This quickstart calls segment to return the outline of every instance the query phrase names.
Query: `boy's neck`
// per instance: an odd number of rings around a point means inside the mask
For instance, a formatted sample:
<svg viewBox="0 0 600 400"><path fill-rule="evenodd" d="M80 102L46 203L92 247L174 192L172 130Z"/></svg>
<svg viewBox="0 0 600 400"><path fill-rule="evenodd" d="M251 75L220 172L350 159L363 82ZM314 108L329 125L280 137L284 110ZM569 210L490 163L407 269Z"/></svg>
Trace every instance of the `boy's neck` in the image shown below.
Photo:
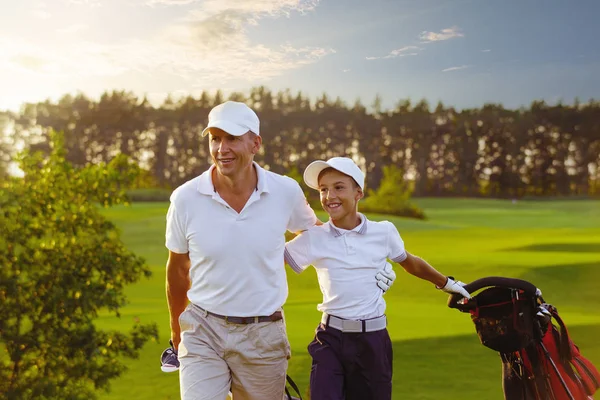
<svg viewBox="0 0 600 400"><path fill-rule="evenodd" d="M361 224L361 219L360 215L356 212L343 218L344 219L336 220L330 219L331 222L335 227L346 230L351 230L355 228Z"/></svg>

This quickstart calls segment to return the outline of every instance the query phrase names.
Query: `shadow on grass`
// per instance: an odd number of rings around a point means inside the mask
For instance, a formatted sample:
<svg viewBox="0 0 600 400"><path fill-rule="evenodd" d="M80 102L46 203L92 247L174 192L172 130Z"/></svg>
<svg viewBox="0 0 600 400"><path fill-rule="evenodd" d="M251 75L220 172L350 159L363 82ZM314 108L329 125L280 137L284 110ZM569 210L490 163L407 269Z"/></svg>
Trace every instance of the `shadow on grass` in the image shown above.
<svg viewBox="0 0 600 400"><path fill-rule="evenodd" d="M535 251L544 252L562 252L585 253L600 253L600 243L548 243L544 244L535 244L527 246L512 248L504 249L501 251L516 251L537 252Z"/></svg>
<svg viewBox="0 0 600 400"><path fill-rule="evenodd" d="M393 342L394 359L393 390L393 399L414 400L455 399L470 400L503 400L500 355L480 343L473 326L473 335L419 339ZM600 367L600 343L597 339L600 335L600 324L568 327L573 341L580 347L582 354L596 365ZM308 398L308 383L311 361L307 354L294 354L292 363L288 372L299 385L304 399ZM440 330L445 329L441 325Z"/></svg>
<svg viewBox="0 0 600 400"><path fill-rule="evenodd" d="M598 290L600 283L600 262L596 263L583 263L556 265L531 269L520 276L518 278L531 282L542 291L543 295L545 301L554 305L560 310L561 306L574 307L580 309L595 309L600 303L600 290Z"/></svg>

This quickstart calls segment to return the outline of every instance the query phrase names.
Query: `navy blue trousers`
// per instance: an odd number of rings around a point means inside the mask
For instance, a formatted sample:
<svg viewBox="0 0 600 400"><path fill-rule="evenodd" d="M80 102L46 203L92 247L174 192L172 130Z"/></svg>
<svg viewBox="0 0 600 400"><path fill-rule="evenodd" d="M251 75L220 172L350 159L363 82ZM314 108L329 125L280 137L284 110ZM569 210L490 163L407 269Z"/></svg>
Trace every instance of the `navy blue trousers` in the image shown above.
<svg viewBox="0 0 600 400"><path fill-rule="evenodd" d="M391 341L387 329L373 332L357 333L343 333L336 329L320 324L316 331L314 339L308 346L308 351L312 358L312 365L310 379L310 390L311 400L391 400L392 386L392 367L393 353Z"/></svg>

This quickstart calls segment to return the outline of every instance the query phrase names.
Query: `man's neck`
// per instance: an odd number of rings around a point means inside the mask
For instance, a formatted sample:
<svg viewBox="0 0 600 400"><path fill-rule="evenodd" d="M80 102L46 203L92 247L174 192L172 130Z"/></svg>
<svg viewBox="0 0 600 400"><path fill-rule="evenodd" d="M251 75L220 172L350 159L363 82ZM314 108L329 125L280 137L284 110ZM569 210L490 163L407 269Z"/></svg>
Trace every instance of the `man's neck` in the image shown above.
<svg viewBox="0 0 600 400"><path fill-rule="evenodd" d="M214 168L212 177L215 190L220 193L224 192L232 194L239 194L246 193L256 189L258 180L257 173L253 164L250 165L250 166L234 176L227 176L220 174L216 167Z"/></svg>

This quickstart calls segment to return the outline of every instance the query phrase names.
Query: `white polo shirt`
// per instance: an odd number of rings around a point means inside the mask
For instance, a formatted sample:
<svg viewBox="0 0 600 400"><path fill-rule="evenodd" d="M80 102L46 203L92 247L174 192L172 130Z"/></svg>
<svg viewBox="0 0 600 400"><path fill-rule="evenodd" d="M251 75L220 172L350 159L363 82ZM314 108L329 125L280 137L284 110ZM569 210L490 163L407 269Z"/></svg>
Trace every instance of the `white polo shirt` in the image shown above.
<svg viewBox="0 0 600 400"><path fill-rule="evenodd" d="M284 263L285 235L286 230L295 232L308 229L315 224L317 219L297 182L290 178L267 171L254 162L258 177L257 187L239 214L226 203L215 190L212 181L212 172L214 165L207 171L177 188L171 195L171 203L167 214L166 247L173 252L184 254L189 252L191 287L187 294L191 302L211 312L229 316L257 316L270 315L283 305L287 298L288 290Z"/></svg>
<svg viewBox="0 0 600 400"><path fill-rule="evenodd" d="M386 305L382 295L382 291L376 284L375 274L386 266L387 259L397 262L404 261L407 256L403 241L393 223L386 221L378 222L370 221L360 213L361 223L351 231L341 229L328 222L320 226L315 226L299 235L286 244L285 259L295 272L299 273L305 270L309 265L313 265L316 270L324 301L317 306L318 310L344 319L368 319L384 315Z"/></svg>

